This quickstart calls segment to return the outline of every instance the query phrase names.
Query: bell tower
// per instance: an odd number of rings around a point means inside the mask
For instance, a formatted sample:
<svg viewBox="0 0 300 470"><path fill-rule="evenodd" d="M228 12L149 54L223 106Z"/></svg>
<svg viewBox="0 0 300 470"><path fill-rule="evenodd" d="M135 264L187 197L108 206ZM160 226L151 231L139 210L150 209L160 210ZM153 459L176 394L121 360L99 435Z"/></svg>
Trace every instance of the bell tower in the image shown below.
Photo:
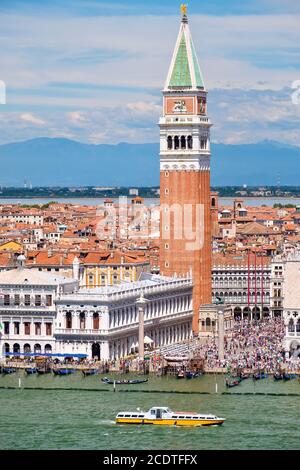
<svg viewBox="0 0 300 470"><path fill-rule="evenodd" d="M189 27L186 6L182 4L181 9L182 14L180 28L163 92L163 113L159 121L160 133L160 201L161 207L160 240L160 273L167 276L182 275L191 271L194 283L193 298L193 332L198 333L199 305L211 303L211 218L210 209L211 205L210 190L210 131L211 123L207 113L207 94Z"/></svg>

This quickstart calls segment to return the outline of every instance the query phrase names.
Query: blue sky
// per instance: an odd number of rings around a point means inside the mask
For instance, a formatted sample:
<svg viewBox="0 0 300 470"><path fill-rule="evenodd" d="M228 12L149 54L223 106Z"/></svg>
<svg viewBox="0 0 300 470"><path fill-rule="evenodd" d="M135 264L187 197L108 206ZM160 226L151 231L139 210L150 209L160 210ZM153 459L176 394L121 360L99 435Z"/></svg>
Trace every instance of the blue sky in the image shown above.
<svg viewBox="0 0 300 470"><path fill-rule="evenodd" d="M1 58L0 79L5 81L7 89L7 105L0 105L0 144L42 136L65 137L89 143L148 142L158 141L157 123L160 112L161 94L179 27L180 17L179 11L180 1L172 0L133 1L65 0L0 0L0 36ZM206 85L209 91L209 112L214 123L211 136L215 142L244 143L270 139L300 145L299 125L300 107L292 103L292 83L300 78L300 2L292 0L189 0L188 7L190 25Z"/></svg>

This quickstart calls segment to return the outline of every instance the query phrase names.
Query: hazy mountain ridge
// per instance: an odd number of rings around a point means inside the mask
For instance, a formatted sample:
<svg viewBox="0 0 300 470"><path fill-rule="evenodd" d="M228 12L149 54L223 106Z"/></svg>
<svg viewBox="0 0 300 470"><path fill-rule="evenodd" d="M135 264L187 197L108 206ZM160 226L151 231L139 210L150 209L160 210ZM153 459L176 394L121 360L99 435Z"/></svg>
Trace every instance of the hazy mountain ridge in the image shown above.
<svg viewBox="0 0 300 470"><path fill-rule="evenodd" d="M116 145L102 144L88 144L61 138L37 138L30 140L0 145L0 162L1 166L0 185L22 186L25 179L34 185L47 186L61 185L68 186L73 185L150 186L159 184L159 144L138 144L120 143ZM212 174L211 182L213 186L224 185L276 185L279 178L282 185L300 185L300 148L271 141L264 141L259 143L234 145L222 144L212 144L212 158L211 162Z"/></svg>

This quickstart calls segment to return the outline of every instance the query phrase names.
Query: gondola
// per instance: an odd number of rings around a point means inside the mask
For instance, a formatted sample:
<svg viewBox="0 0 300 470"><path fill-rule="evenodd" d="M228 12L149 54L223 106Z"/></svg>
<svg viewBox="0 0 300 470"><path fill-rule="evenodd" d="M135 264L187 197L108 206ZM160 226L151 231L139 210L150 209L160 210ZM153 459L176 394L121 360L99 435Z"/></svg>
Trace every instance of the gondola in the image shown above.
<svg viewBox="0 0 300 470"><path fill-rule="evenodd" d="M89 376L94 375L99 373L99 370L97 369L83 369L82 372L84 376Z"/></svg>
<svg viewBox="0 0 300 470"><path fill-rule="evenodd" d="M296 378L296 376L297 375L293 374L284 373L283 376L283 380L291 380Z"/></svg>
<svg viewBox="0 0 300 470"><path fill-rule="evenodd" d="M176 379L181 379L185 378L186 375L184 371L179 371L176 376L178 378Z"/></svg>
<svg viewBox="0 0 300 470"><path fill-rule="evenodd" d="M5 374L11 374L16 372L16 368L10 367L2 367L2 373Z"/></svg>
<svg viewBox="0 0 300 470"><path fill-rule="evenodd" d="M226 387L230 388L240 385L240 380L234 379L236 380L228 381L230 380L226 380Z"/></svg>
<svg viewBox="0 0 300 470"><path fill-rule="evenodd" d="M275 381L283 380L283 374L279 373L274 373L273 377Z"/></svg>
<svg viewBox="0 0 300 470"><path fill-rule="evenodd" d="M241 380L245 380L249 378L251 376L249 374L243 373L239 375L239 377Z"/></svg>
<svg viewBox="0 0 300 470"><path fill-rule="evenodd" d="M266 373L262 372L261 373L257 373L253 374L253 379L256 380L264 379L268 377L268 375Z"/></svg>
<svg viewBox="0 0 300 470"><path fill-rule="evenodd" d="M101 379L101 381L107 384L126 385L135 384L139 384L148 382L148 379L140 379L122 380L115 380L105 377Z"/></svg>
<svg viewBox="0 0 300 470"><path fill-rule="evenodd" d="M75 373L75 370L73 369L53 369L53 373L56 375L65 376L65 375L69 375Z"/></svg>
<svg viewBox="0 0 300 470"><path fill-rule="evenodd" d="M31 368L31 367L27 368L26 367L25 371L27 375L29 375L36 374L37 372L37 368L35 367Z"/></svg>
<svg viewBox="0 0 300 470"><path fill-rule="evenodd" d="M52 371L52 369L48 367L46 368L37 368L37 371L38 375L42 375L51 373Z"/></svg>
<svg viewBox="0 0 300 470"><path fill-rule="evenodd" d="M188 371L190 372L186 372L186 379L189 379L196 378L202 375L202 373L200 372L194 372Z"/></svg>
<svg viewBox="0 0 300 470"><path fill-rule="evenodd" d="M240 385L240 384L242 380L240 376L233 376L229 378L226 378L225 383L227 385L225 386L230 388L233 387Z"/></svg>

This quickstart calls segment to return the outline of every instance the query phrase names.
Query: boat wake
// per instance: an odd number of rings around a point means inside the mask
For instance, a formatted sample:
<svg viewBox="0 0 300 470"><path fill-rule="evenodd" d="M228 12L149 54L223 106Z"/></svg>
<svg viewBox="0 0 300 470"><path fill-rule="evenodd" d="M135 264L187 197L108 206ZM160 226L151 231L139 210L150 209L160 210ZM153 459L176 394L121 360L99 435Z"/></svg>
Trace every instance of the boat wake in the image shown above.
<svg viewBox="0 0 300 470"><path fill-rule="evenodd" d="M111 425L116 424L114 420L110 420L108 419L106 420L100 420L96 423L98 424L105 425Z"/></svg>

